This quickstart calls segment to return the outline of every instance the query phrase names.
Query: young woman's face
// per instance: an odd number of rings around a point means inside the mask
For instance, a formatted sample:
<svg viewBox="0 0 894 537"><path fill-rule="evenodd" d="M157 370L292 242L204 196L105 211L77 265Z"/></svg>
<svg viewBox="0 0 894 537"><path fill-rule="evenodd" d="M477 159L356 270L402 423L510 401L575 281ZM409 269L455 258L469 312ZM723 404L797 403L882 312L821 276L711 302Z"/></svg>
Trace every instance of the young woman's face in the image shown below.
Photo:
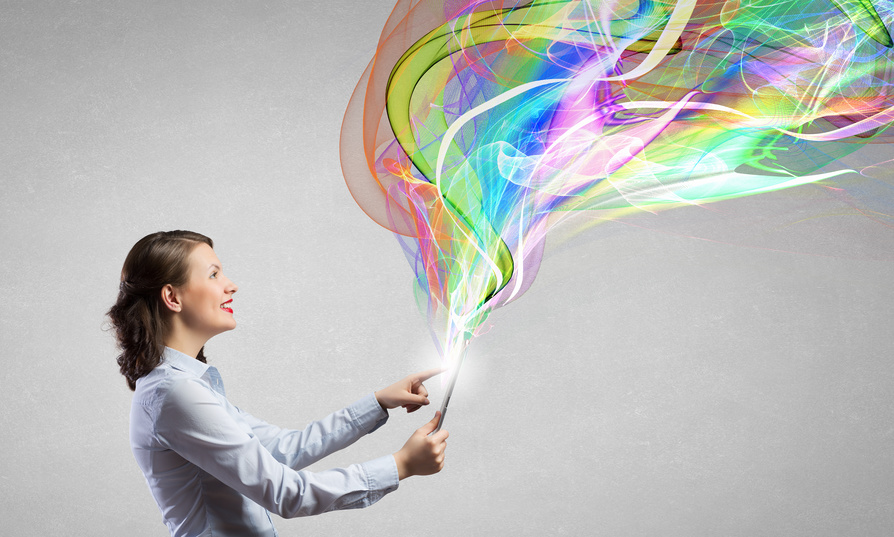
<svg viewBox="0 0 894 537"><path fill-rule="evenodd" d="M181 317L188 328L203 337L209 338L236 327L232 306L232 296L239 288L223 274L221 263L211 247L203 243L195 247L189 257L189 279L186 285L180 288L181 310Z"/></svg>

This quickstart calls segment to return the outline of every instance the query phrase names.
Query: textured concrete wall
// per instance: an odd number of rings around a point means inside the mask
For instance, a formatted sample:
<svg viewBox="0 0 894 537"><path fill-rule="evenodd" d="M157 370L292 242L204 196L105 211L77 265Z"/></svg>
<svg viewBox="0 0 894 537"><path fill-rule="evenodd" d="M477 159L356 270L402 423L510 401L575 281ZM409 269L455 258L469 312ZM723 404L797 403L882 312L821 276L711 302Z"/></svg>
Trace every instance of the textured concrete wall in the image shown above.
<svg viewBox="0 0 894 537"><path fill-rule="evenodd" d="M344 185L338 162L338 134L344 108L391 8L390 1L189 1L68 2L12 1L0 3L0 274L1 423L0 510L7 535L166 535L159 513L129 450L127 431L130 394L115 367L113 338L103 330L104 314L115 298L120 267L130 246L148 232L185 227L212 236L227 274L241 286L235 300L238 328L209 342L207 354L224 375L232 402L275 424L298 427L400 377L439 362L412 295L410 272L394 238L359 211ZM630 218L631 225L605 224L563 244L551 243L538 280L525 297L491 316L492 330L474 343L450 407L447 468L438 476L412 479L372 508L276 523L283 535L666 535L789 536L888 535L894 527L894 404L892 229L830 203L818 186L793 191L721 203L713 207ZM316 467L346 465L395 451L431 414L394 415L388 426ZM438 403L444 388L432 381L433 402Z"/></svg>

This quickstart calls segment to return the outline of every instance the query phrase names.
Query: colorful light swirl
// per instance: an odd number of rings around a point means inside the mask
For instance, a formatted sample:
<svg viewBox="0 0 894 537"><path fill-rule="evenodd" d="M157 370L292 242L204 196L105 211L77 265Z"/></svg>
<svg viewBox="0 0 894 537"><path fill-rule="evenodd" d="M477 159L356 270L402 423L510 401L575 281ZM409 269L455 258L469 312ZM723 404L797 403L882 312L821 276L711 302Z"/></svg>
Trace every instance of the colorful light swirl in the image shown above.
<svg viewBox="0 0 894 537"><path fill-rule="evenodd" d="M495 2L460 0L440 2L400 0L388 21L375 56L353 94L342 130L342 165L351 194L373 220L395 232L415 273L420 300L427 311L442 355L457 355L492 310L522 295L536 276L548 231L569 215L582 210L616 214L709 203L833 178L851 171L834 168L837 160L866 144L891 142L894 135L894 44L890 35L894 6L890 0L624 0Z"/></svg>

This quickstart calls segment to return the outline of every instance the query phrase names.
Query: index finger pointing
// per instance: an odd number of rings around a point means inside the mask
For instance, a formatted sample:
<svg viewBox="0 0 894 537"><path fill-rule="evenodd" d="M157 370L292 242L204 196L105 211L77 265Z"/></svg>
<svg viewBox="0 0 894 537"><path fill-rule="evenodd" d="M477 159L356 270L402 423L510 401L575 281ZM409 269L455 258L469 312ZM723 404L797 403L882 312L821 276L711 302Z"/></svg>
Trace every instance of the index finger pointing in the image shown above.
<svg viewBox="0 0 894 537"><path fill-rule="evenodd" d="M434 376L447 371L448 368L435 368L417 373L413 375L414 382L422 382Z"/></svg>

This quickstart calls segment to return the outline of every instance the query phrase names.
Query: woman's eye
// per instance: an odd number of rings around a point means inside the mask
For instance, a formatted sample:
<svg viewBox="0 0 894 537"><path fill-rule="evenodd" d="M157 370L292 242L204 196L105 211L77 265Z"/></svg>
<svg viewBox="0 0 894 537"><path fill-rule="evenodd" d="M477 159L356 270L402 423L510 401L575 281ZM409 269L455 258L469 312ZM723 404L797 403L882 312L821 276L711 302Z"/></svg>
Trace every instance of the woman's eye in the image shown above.
<svg viewBox="0 0 894 537"><path fill-rule="evenodd" d="M210 277L213 279L216 279L218 273L217 272L213 272Z"/></svg>

